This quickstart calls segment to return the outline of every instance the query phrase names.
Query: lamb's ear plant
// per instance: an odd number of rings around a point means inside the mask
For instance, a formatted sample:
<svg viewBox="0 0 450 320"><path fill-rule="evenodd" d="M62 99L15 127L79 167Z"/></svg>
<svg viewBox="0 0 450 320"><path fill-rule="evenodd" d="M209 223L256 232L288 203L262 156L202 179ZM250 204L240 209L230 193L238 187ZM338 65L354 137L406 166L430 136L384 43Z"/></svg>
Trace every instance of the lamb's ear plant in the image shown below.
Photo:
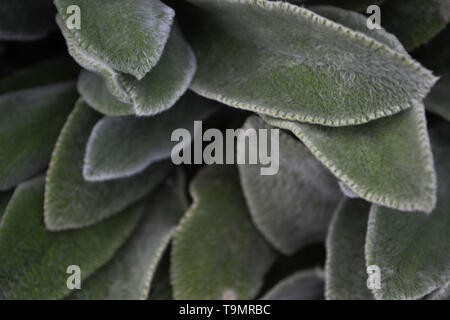
<svg viewBox="0 0 450 320"><path fill-rule="evenodd" d="M449 0L415 1L294 0L290 1L249 0L97 0L2 0L0 4L0 299L448 299L450 295L450 46L450 4ZM179 147L173 140L175 129L185 129L191 138L183 142L183 152L202 152L195 141L203 138L194 123L201 120L205 128L277 131L276 174L262 176L263 164L175 165L170 158ZM365 12L370 4L381 8L381 28L369 29ZM80 286L70 286L70 266L80 267ZM247 150L236 148L228 157L245 158ZM374 286L368 270L379 270L379 285Z"/></svg>

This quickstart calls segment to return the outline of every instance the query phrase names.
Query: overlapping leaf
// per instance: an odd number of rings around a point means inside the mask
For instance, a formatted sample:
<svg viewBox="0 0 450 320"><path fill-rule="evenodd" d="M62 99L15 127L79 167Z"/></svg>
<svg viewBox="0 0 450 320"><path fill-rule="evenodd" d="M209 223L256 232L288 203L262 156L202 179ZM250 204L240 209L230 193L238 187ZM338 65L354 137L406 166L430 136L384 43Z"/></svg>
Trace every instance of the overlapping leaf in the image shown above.
<svg viewBox="0 0 450 320"><path fill-rule="evenodd" d="M77 84L78 90L82 98L93 108L97 111L109 116L122 116L134 114L133 106L130 104L122 102L112 95L109 91L101 77L95 73L83 70L80 74Z"/></svg>
<svg viewBox="0 0 450 320"><path fill-rule="evenodd" d="M110 182L88 182L83 179L82 170L86 144L93 126L101 116L88 107L81 99L69 117L61 133L54 151L48 172L45 197L45 220L47 228L54 230L70 229L84 227L95 223L120 211L150 192L162 181L170 168L170 163L156 163L137 176Z"/></svg>
<svg viewBox="0 0 450 320"><path fill-rule="evenodd" d="M277 249L286 254L292 254L306 245L324 240L333 211L337 205L341 196L338 186L334 178L324 166L297 140L282 131L279 137L279 150L278 157L279 171L273 175L260 175L260 169L265 166L260 164L256 165L248 164L238 166L240 172L241 182L251 215L255 224L262 233ZM262 120L256 117L250 117L246 123L243 129L270 130L270 126L264 124Z"/></svg>
<svg viewBox="0 0 450 320"><path fill-rule="evenodd" d="M442 125L432 130L433 153L435 158L435 164L438 175L438 202L436 208L432 213L427 215L421 212L405 213L386 208L375 206L371 209L367 239L367 265L379 265L381 271L381 289L374 292L377 298L384 299L413 299L422 297L450 282L450 235L448 231L450 227L450 217L449 213L450 203L449 197L450 183L450 148L450 126Z"/></svg>
<svg viewBox="0 0 450 320"><path fill-rule="evenodd" d="M306 271L301 271L294 274L281 281L267 293L266 293L262 299L267 300L323 300L324 282L317 270L308 270Z"/></svg>
<svg viewBox="0 0 450 320"><path fill-rule="evenodd" d="M71 17L71 13L66 11L69 6L76 5L81 9L81 28L69 30L76 39L79 46L90 52L92 57L99 59L98 63L105 64L113 70L134 76L137 79L142 79L159 61L169 36L175 14L174 10L157 0L140 0L130 1L126 0L106 1L74 0L54 0L62 21L67 22Z"/></svg>
<svg viewBox="0 0 450 320"><path fill-rule="evenodd" d="M2 115L0 119L0 190L5 190L13 187L24 180L44 169L47 165L59 133L77 97L74 82L65 82L41 87L17 91L0 96L0 111Z"/></svg>
<svg viewBox="0 0 450 320"><path fill-rule="evenodd" d="M369 203L362 200L354 200L346 199L335 213L335 215L331 224L326 244L327 248L326 275L326 287L325 294L327 299L334 300L343 300L348 299L355 300L367 300L374 299L366 284L367 277L364 250L367 228L367 224L370 207Z"/></svg>
<svg viewBox="0 0 450 320"><path fill-rule="evenodd" d="M96 181L119 178L133 175L140 172L153 163L169 157L174 146L170 139L173 131L179 128L187 128L194 137L193 129L194 121L201 121L205 119L218 109L218 104L203 98L191 92L187 92L173 108L152 118L137 118L133 116L123 117L105 117L96 124L89 139L84 160L84 179L91 181Z"/></svg>
<svg viewBox="0 0 450 320"><path fill-rule="evenodd" d="M83 283L82 289L69 298L73 299L103 300L108 299L146 299L157 267L179 221L186 209L178 189L180 181L170 180L160 189L152 195L143 217L134 233L108 264Z"/></svg>
<svg viewBox="0 0 450 320"><path fill-rule="evenodd" d="M420 0L388 0L382 9L382 24L388 30L396 35L402 42L409 51L426 42L443 30L450 20L450 2L447 0L430 0L426 1Z"/></svg>
<svg viewBox="0 0 450 320"><path fill-rule="evenodd" d="M68 293L67 280L69 276L66 272L67 266L76 265L80 267L82 280L84 279L111 258L114 253L125 240L138 221L143 207L138 205L126 210L122 213L95 226L76 231L52 232L46 230L43 217L44 185L44 178L37 178L18 186L7 208L0 230L0 299L56 299L63 298Z"/></svg>
<svg viewBox="0 0 450 320"><path fill-rule="evenodd" d="M184 38L177 25L173 24L173 10L157 0L141 0L132 2L125 0L114 1L107 4L83 0L75 1L84 13L82 21L85 25L79 30L71 30L64 24L68 17L64 13L64 9L70 4L75 4L70 0L57 0L57 6L60 14L57 18L58 24L66 39L70 53L78 63L87 69L102 75L110 92L121 101L132 105L135 113L139 115L152 115L170 108L187 89L196 69L196 61L191 48Z"/></svg>
<svg viewBox="0 0 450 320"><path fill-rule="evenodd" d="M433 160L429 144L423 105L418 104L414 107L394 116L377 120L363 125L338 128L318 126L298 122L288 121L265 117L269 123L292 131L312 152L325 165L354 192L361 197L375 203L405 211L430 211L434 208L436 199L436 180L433 165Z"/></svg>
<svg viewBox="0 0 450 320"><path fill-rule="evenodd" d="M50 30L54 28L54 9L51 0L35 0L31 1L27 0L2 0L2 3L0 7L0 40L35 40L44 37Z"/></svg>
<svg viewBox="0 0 450 320"><path fill-rule="evenodd" d="M194 203L179 227L175 235L172 251L171 279L176 299L249 299L254 298L261 286L264 274L273 262L275 255L273 251L252 224L240 186L237 171L233 166L213 166L203 169L194 179L191 186L191 193L194 199Z"/></svg>
<svg viewBox="0 0 450 320"><path fill-rule="evenodd" d="M189 0L197 9L195 19L196 25L190 33L190 39L198 60L198 70L191 87L198 93L233 106L280 118L334 126L364 123L374 119L394 114L411 107L413 100L422 100L436 80L429 72L407 56L374 39L317 15L306 9L282 2L271 2L264 0Z"/></svg>

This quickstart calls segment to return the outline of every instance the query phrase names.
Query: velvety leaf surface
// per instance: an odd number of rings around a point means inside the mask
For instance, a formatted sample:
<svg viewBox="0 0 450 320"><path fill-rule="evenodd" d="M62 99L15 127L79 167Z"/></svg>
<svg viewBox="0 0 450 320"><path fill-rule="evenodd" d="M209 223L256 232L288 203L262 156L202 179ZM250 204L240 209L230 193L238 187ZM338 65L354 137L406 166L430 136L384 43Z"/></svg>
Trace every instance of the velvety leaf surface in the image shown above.
<svg viewBox="0 0 450 320"><path fill-rule="evenodd" d="M364 251L370 204L360 199L345 199L336 212L331 224L326 244L327 250L326 273L326 286L325 295L328 300L369 300L373 299L372 293L367 287L368 274L366 272L366 268Z"/></svg>
<svg viewBox="0 0 450 320"><path fill-rule="evenodd" d="M264 275L274 260L275 256L274 252L253 225L246 206L245 200L239 185L239 179L237 171L233 166L220 165L207 167L197 174L191 185L191 193L194 203L183 219L175 235L172 251L171 279L175 299L251 299L255 297L261 287Z"/></svg>
<svg viewBox="0 0 450 320"><path fill-rule="evenodd" d="M89 139L84 160L84 179L91 181L96 181L119 178L133 175L140 172L154 162L169 158L175 142L171 142L171 135L174 130L180 128L187 128L194 136L194 121L201 121L205 119L218 109L218 103L203 98L191 92L187 92L173 108L163 113L150 118L138 118L134 116L122 117L105 117L96 124Z"/></svg>
<svg viewBox="0 0 450 320"><path fill-rule="evenodd" d="M41 87L60 82L63 82L75 79L80 68L69 58L58 58L43 62L22 70L20 70L7 77L0 79L0 94L21 90Z"/></svg>
<svg viewBox="0 0 450 320"><path fill-rule="evenodd" d="M450 2L447 0L430 0L426 1L420 0L411 0L407 1L401 0L388 0L382 9L382 13L381 24L388 30L393 33L398 37L408 50L412 50L420 45L425 43L441 31L442 31L450 20Z"/></svg>
<svg viewBox="0 0 450 320"><path fill-rule="evenodd" d="M18 91L6 94L0 95L0 111L2 115L0 119L0 190L5 190L13 187L19 183L37 173L46 167L60 131L77 98L74 82L66 82L58 84Z"/></svg>
<svg viewBox="0 0 450 320"><path fill-rule="evenodd" d="M315 270L307 270L298 272L281 281L267 293L264 295L263 300L323 300L324 286L323 278L320 277Z"/></svg>
<svg viewBox="0 0 450 320"><path fill-rule="evenodd" d="M152 195L145 210L144 215L137 228L122 248L120 248L111 261L83 283L81 290L77 291L70 297L74 299L101 300L110 299L117 300L128 299L135 300L147 298L155 271L179 221L186 209L183 202L178 193L178 183L172 179Z"/></svg>
<svg viewBox="0 0 450 320"><path fill-rule="evenodd" d="M29 40L35 40L44 37L50 30L54 28L54 9L51 0L2 0L0 8L0 40L18 40L22 41Z"/></svg>
<svg viewBox="0 0 450 320"><path fill-rule="evenodd" d="M102 76L109 91L122 102L132 104L135 113L139 115L153 115L171 107L188 88L196 69L196 60L191 48L184 38L177 24L173 25L163 53L156 66L142 78L137 79L132 75L119 72L106 63L100 62L96 52L92 52L91 47L81 44L76 35L65 26L62 18L58 15L57 22L67 42L69 52L72 56L81 66ZM130 42L128 35L122 35L121 41ZM109 107L95 105L97 109L103 110ZM103 25L93 16L95 24ZM137 50L133 45L133 54ZM104 102L102 97L98 102ZM123 0L118 2L127 2Z"/></svg>
<svg viewBox="0 0 450 320"><path fill-rule="evenodd" d="M435 210L429 215L419 212L405 213L373 205L371 210L367 238L367 264L372 265L378 265L381 270L381 289L375 292L376 297L380 299L411 299L420 298L450 282L450 221L449 209L450 205L449 195L450 189L450 143L450 127L445 124L431 130L432 143L436 169L438 176L438 202Z"/></svg>
<svg viewBox="0 0 450 320"><path fill-rule="evenodd" d="M70 275L66 273L67 266L76 265L80 267L83 280L110 259L119 246L123 243L138 221L143 207L135 206L126 210L122 213L95 226L76 231L52 232L46 230L43 217L44 185L44 178L37 178L18 186L7 208L0 230L0 299L60 299L70 292L65 283Z"/></svg>
<svg viewBox="0 0 450 320"><path fill-rule="evenodd" d="M278 120L274 118L264 117L271 124L292 131L312 152L326 166L355 193L368 201L406 211L430 211L434 208L436 199L436 181L426 125L423 105L418 104L414 107L391 117L381 119L363 125L337 128L312 125L298 122Z"/></svg>
<svg viewBox="0 0 450 320"><path fill-rule="evenodd" d="M259 164L255 165L251 164L239 165L241 183L249 208L251 215L256 226L266 238L280 251L286 254L292 254L306 245L324 240L333 211L338 204L341 197L338 185L331 173L319 162L301 142L285 133L280 131L279 142L279 171L274 175L260 175L260 169L265 166ZM258 130L262 129L271 130L270 126L266 125L260 118L253 116L244 125L244 129L253 129Z"/></svg>
<svg viewBox="0 0 450 320"><path fill-rule="evenodd" d="M133 105L119 101L117 98L110 93L101 77L95 73L84 70L80 73L77 84L77 88L82 98L93 108L97 111L106 115L115 116L133 115L134 113Z"/></svg>
<svg viewBox="0 0 450 320"><path fill-rule="evenodd" d="M74 29L70 31L77 41L79 46L88 52L97 59L99 64L105 64L116 71L131 75L138 79L142 79L158 62L168 39L175 14L173 10L158 0L136 0L132 1L126 0L104 1L78 0L54 0L55 4L62 19L65 23L72 15L66 11L69 6L76 5L80 7L81 13L81 30Z"/></svg>
<svg viewBox="0 0 450 320"><path fill-rule="evenodd" d="M317 15L306 9L282 2L270 2L263 0L188 0L198 7L194 21L199 25L191 31L190 41L198 59L198 70L191 87L194 91L232 106L280 118L334 126L364 123L385 116L394 114L412 106L412 100L422 100L436 80L431 73L406 56L373 39Z"/></svg>
<svg viewBox="0 0 450 320"><path fill-rule="evenodd" d="M45 197L45 222L48 229L55 230L81 228L98 222L120 211L152 191L164 178L170 168L170 163L157 163L151 166L140 175L111 182L88 182L83 179L82 171L85 148L92 128L101 116L88 107L81 99L75 108L69 117L61 133L54 151L48 172Z"/></svg>

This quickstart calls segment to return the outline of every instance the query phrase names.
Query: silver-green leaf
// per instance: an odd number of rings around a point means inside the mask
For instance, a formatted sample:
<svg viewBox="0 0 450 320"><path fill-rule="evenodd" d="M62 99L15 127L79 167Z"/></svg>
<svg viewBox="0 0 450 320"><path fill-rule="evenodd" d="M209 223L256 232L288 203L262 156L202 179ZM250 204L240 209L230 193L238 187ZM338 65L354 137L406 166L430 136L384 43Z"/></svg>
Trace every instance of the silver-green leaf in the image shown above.
<svg viewBox="0 0 450 320"><path fill-rule="evenodd" d="M67 121L58 139L47 174L47 180L45 196L45 222L48 229L53 230L76 229L94 224L120 211L152 191L164 178L170 169L170 164L166 162L159 162L151 166L140 175L111 182L88 182L83 179L83 161L86 145L92 128L99 119L100 115L88 107L83 100L79 100Z"/></svg>
<svg viewBox="0 0 450 320"><path fill-rule="evenodd" d="M333 176L310 152L302 143L284 132L280 132L279 139L279 171L273 175L260 175L262 165L244 164L238 166L243 190L247 201L252 218L256 226L261 232L277 249L285 254L292 254L306 245L324 240L333 211L338 204L341 197L337 182ZM259 118L253 115L244 125L244 129L269 130L272 129Z"/></svg>
<svg viewBox="0 0 450 320"><path fill-rule="evenodd" d="M422 100L436 80L432 74L409 57L372 38L318 15L307 9L283 2L271 2L264 0L188 0L197 7L194 20L196 24L189 37L198 61L198 69L191 88L198 93L232 106L279 118L332 126L359 124L394 114L411 107L414 100Z"/></svg>
<svg viewBox="0 0 450 320"><path fill-rule="evenodd" d="M218 103L203 98L191 92L187 92L173 108L163 113L150 118L138 118L134 116L122 117L115 117L111 116L102 118L95 126L90 136L86 150L83 173L85 179L89 181L99 181L130 176L141 172L151 164L161 160L169 158L174 144L171 140L171 133L178 128L184 128L189 130L194 137L194 121L202 121L218 110Z"/></svg>
<svg viewBox="0 0 450 320"><path fill-rule="evenodd" d="M111 261L82 284L82 289L75 292L70 298L86 300L101 300L110 299L117 300L128 299L135 300L147 298L156 269L172 237L175 228L186 209L179 191L179 181L170 178L164 186L152 194L144 211L143 217L133 234L119 250Z"/></svg>
<svg viewBox="0 0 450 320"><path fill-rule="evenodd" d="M324 294L324 282L323 277L318 270L308 270L304 271L300 271L282 280L263 296L262 300L323 300Z"/></svg>
<svg viewBox="0 0 450 320"><path fill-rule="evenodd" d="M364 252L370 204L362 200L347 199L342 202L335 215L331 224L326 244L327 253L326 270L326 286L325 295L328 300L372 300L373 296L367 285L368 274L366 272L365 256Z"/></svg>
<svg viewBox="0 0 450 320"><path fill-rule="evenodd" d="M450 127L446 124L436 127L431 130L432 143L436 169L438 176L438 202L434 211L428 215L420 212L408 213L400 212L390 209L373 205L371 210L367 238L366 260L368 265L378 265L381 270L381 289L373 292L378 299L419 299L450 282L450 217L449 213L450 205L449 191L450 187Z"/></svg>
<svg viewBox="0 0 450 320"><path fill-rule="evenodd" d="M269 123L292 131L312 152L325 165L356 194L369 201L385 206L405 211L432 211L436 202L436 178L428 135L423 105L418 103L412 108L393 116L377 120L363 125L344 127L326 127L297 122L264 117Z"/></svg>
<svg viewBox="0 0 450 320"><path fill-rule="evenodd" d="M43 214L44 188L44 177L39 177L18 186L7 208L0 230L0 299L61 299L70 292L67 285L67 281L70 275L66 272L68 267L74 265L80 267L82 280L86 278L110 259L119 247L126 239L133 229L141 216L143 206L139 205L129 208L122 213L95 226L76 231L50 232L45 228Z"/></svg>
<svg viewBox="0 0 450 320"><path fill-rule="evenodd" d="M2 115L0 119L0 190L5 190L15 186L19 183L43 170L47 165L59 134L77 98L74 82L65 82L36 88L16 91L0 95L0 111Z"/></svg>
<svg viewBox="0 0 450 320"><path fill-rule="evenodd" d="M276 254L253 225L246 206L245 200L239 185L239 178L235 166L209 166L196 175L191 185L191 194L194 200L193 204L182 221L175 235L172 251L171 280L173 286L175 299L251 299L255 297L262 285L264 275L274 260Z"/></svg>

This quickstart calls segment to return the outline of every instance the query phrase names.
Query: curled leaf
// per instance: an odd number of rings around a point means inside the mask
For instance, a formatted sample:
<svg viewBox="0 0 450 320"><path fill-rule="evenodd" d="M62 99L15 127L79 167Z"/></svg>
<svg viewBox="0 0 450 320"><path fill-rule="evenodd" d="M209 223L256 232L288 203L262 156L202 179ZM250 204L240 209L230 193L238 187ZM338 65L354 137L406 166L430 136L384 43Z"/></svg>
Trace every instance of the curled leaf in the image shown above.
<svg viewBox="0 0 450 320"><path fill-rule="evenodd" d="M140 0L131 2L123 0L109 2L106 6L102 3L83 0L76 1L83 12L90 12L83 15L83 22L85 26L79 30L69 30L65 24L64 8L74 2L70 0L57 0L57 6L60 13L57 18L57 22L67 42L69 52L72 56L81 66L102 76L106 86L111 93L123 103L131 104L135 113L139 115L154 115L171 107L187 89L196 69L196 60L191 48L184 38L177 24L173 24L173 10L157 0ZM112 108L98 104L107 102L112 98L103 93L101 98L93 99L87 99L94 102L95 108L101 110L108 110ZM113 109L115 112L127 112L123 106L120 111ZM121 26L119 32L116 27L119 22ZM87 96L93 96L88 92Z"/></svg>

